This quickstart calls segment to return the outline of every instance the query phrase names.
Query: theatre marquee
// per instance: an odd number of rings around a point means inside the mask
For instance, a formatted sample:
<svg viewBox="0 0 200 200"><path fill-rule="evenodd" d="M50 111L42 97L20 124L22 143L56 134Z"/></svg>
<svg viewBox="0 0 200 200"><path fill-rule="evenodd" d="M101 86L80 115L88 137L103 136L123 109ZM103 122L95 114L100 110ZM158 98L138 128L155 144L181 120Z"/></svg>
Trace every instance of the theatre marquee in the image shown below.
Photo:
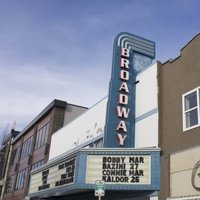
<svg viewBox="0 0 200 200"><path fill-rule="evenodd" d="M80 149L70 154L69 153L50 162L31 172L31 176L29 192L29 197L45 198L45 197L68 194L71 194L79 192L94 190L96 181L101 180L105 182L105 191L120 189L118 190L129 190L142 191L146 190L151 191L159 190L160 180L159 181L160 169L160 149L150 148L146 149Z"/></svg>

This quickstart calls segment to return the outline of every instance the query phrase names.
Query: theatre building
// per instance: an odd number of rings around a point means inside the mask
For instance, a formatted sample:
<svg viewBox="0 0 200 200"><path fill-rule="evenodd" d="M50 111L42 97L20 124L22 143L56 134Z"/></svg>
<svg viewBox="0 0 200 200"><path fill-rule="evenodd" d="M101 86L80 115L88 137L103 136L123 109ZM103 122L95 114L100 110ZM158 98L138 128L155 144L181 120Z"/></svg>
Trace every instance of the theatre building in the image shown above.
<svg viewBox="0 0 200 200"><path fill-rule="evenodd" d="M181 49L180 56L163 64L160 73L159 87L161 94L159 111L160 117L160 127L159 131L160 135L160 146L162 147L161 166L161 189L159 195L160 200L168 199L169 200L200 200L200 34L198 34Z"/></svg>
<svg viewBox="0 0 200 200"><path fill-rule="evenodd" d="M30 171L35 169L40 166L41 166L47 162L49 155L49 149L52 135L58 130L65 125L82 113L85 112L86 108L70 104L64 101L54 100L38 115L26 126L24 130L17 134L11 141L10 156L8 156L7 164L8 168L7 171L6 180L4 183L4 188L2 192L3 200L23 200L27 195L28 189L29 187Z"/></svg>
<svg viewBox="0 0 200 200"><path fill-rule="evenodd" d="M77 200L103 199L108 200L112 199L119 200L154 200L158 199L158 192L160 188L160 149L158 146L159 113L158 104L158 74L161 63L154 60L155 56L155 43L149 40L134 35L129 33L120 33L115 38L113 48L113 60L111 78L108 97L104 98L81 115L54 133L52 137L50 146L49 159L47 163L31 171L30 183L28 190L27 198L34 200L44 199Z"/></svg>
<svg viewBox="0 0 200 200"><path fill-rule="evenodd" d="M113 199L118 200L200 200L200 85L200 34L197 35L182 48L179 56L164 63L155 60L155 43L151 41L129 33L120 33L115 37L113 45L113 56L109 94L89 109L54 99L24 130L13 137L10 148L10 158L7 163L6 181L4 185L5 177L0 181L3 196L3 200L20 200L24 199L37 200L43 199L50 200L87 200L98 199L109 200ZM6 156L2 152L0 156Z"/></svg>

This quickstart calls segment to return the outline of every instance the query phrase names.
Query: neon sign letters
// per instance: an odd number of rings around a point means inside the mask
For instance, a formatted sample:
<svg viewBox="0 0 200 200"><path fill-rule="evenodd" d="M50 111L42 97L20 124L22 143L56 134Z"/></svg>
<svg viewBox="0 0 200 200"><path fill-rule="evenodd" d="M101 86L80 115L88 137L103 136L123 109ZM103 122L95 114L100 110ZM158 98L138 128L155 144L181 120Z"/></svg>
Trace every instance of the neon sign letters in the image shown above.
<svg viewBox="0 0 200 200"><path fill-rule="evenodd" d="M117 133L116 132L119 145L123 146L125 141L127 137L127 131L126 120L129 116L130 108L128 107L128 103L129 99L128 96L129 92L128 83L130 75L129 74L129 63L130 63L129 59L130 55L130 51L128 49L122 48L121 47L121 51L120 56L121 54L120 62L120 66L121 70L120 71L120 75L121 83L119 89L119 95L118 99L119 99L117 107L117 117L121 119L120 120L118 124L116 129Z"/></svg>
<svg viewBox="0 0 200 200"><path fill-rule="evenodd" d="M109 148L133 148L135 145L135 111L136 97L135 99L136 91L136 78L137 74L149 66L155 57L155 43L153 42L129 33L119 33L115 38L113 48L113 54L112 71L110 84L109 89L105 129L104 138L104 147Z"/></svg>

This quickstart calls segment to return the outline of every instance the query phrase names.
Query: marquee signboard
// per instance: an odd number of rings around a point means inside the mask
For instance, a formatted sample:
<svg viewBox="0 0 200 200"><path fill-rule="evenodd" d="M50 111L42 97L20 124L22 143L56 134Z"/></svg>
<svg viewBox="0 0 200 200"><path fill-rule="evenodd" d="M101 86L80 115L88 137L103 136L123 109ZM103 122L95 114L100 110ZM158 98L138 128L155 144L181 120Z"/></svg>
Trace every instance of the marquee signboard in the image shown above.
<svg viewBox="0 0 200 200"><path fill-rule="evenodd" d="M51 196L55 196L56 194L63 195L69 193L76 193L84 191L94 190L96 186L96 181L101 181L105 183L105 188L106 192L113 189L137 191L145 190L150 191L159 190L160 156L160 149L151 148L143 150L139 149L92 149L80 149L77 151L70 154L67 154L44 165L38 168L31 173L29 192L29 197L45 198Z"/></svg>
<svg viewBox="0 0 200 200"><path fill-rule="evenodd" d="M110 155L102 156L97 156L91 155L87 157L86 179L86 181L84 182L92 184L96 180L102 180L107 184L115 184L113 183L120 184L151 184L151 157L146 155L133 156L114 156Z"/></svg>
<svg viewBox="0 0 200 200"><path fill-rule="evenodd" d="M111 79L110 83L108 101L107 109L105 130L104 139L104 146L107 148L113 148L126 147L124 148L134 147L135 137L135 93L137 81L136 80L136 75L150 65L155 57L155 43L153 42L129 33L121 33L116 36L114 41L113 50L113 59Z"/></svg>
<svg viewBox="0 0 200 200"><path fill-rule="evenodd" d="M74 158L61 163L58 163L60 164L48 168L44 170L39 173L33 175L32 178L30 188L30 193L43 191L55 188L62 186L66 186L74 183L75 171L75 167L76 159Z"/></svg>

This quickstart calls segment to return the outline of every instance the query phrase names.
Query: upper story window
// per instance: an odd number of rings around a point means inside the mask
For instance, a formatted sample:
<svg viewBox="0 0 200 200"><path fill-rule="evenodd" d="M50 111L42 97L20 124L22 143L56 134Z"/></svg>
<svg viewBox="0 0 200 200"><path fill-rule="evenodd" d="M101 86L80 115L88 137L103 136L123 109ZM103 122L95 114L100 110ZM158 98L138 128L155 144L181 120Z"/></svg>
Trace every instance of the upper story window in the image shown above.
<svg viewBox="0 0 200 200"><path fill-rule="evenodd" d="M25 181L27 176L28 168L27 168L19 172L18 173L15 187L16 190L22 189L24 187Z"/></svg>
<svg viewBox="0 0 200 200"><path fill-rule="evenodd" d="M8 176L7 185L6 192L8 193L13 191L14 187L13 189L14 184L14 180L15 176L14 175L9 177Z"/></svg>
<svg viewBox="0 0 200 200"><path fill-rule="evenodd" d="M31 168L31 170L33 170L44 164L44 160L42 160L38 162L33 164Z"/></svg>
<svg viewBox="0 0 200 200"><path fill-rule="evenodd" d="M185 131L195 127L200 126L200 101L199 103L200 95L200 87L199 87L183 95L183 130Z"/></svg>
<svg viewBox="0 0 200 200"><path fill-rule="evenodd" d="M12 165L16 163L18 163L20 156L20 147L17 147L12 153L11 159L10 163L11 162L10 164Z"/></svg>
<svg viewBox="0 0 200 200"><path fill-rule="evenodd" d="M23 143L23 145L21 155L21 159L25 158L26 157L31 153L32 143L33 137L31 137Z"/></svg>
<svg viewBox="0 0 200 200"><path fill-rule="evenodd" d="M41 147L46 144L49 130L49 123L48 123L45 125L37 131L37 133L35 145L35 150L40 148Z"/></svg>

